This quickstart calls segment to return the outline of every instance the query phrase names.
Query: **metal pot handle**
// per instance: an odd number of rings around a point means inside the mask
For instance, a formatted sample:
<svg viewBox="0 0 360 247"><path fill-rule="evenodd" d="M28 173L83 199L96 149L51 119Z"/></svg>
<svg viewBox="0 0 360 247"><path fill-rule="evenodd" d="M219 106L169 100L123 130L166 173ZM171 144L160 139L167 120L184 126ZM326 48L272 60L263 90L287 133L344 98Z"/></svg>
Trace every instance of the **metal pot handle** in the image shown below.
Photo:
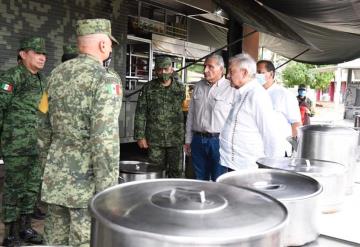
<svg viewBox="0 0 360 247"><path fill-rule="evenodd" d="M205 191L201 190L195 190L183 188L175 188L171 190L170 195L170 200L173 204L174 203L179 199L185 199L183 198L193 201L197 201L201 203L205 203L206 199L205 195Z"/></svg>
<svg viewBox="0 0 360 247"><path fill-rule="evenodd" d="M306 170L308 171L310 170L312 166L310 160L308 159L304 159L305 161L306 166ZM296 161L299 159L291 159L290 167L291 166L295 167L297 166Z"/></svg>
<svg viewBox="0 0 360 247"><path fill-rule="evenodd" d="M252 185L255 189L263 191L267 191L282 190L287 186L283 184L273 184L258 182L257 182Z"/></svg>
<svg viewBox="0 0 360 247"><path fill-rule="evenodd" d="M121 176L119 174L118 180L118 184L120 184L125 183L125 179Z"/></svg>

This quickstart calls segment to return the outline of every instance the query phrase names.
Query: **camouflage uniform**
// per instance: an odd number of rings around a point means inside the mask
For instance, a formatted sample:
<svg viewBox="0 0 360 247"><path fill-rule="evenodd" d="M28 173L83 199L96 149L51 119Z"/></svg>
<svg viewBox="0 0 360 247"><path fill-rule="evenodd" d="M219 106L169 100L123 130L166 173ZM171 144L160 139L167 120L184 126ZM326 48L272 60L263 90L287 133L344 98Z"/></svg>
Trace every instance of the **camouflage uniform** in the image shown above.
<svg viewBox="0 0 360 247"><path fill-rule="evenodd" d="M1 149L4 157L5 169L5 178L3 200L3 223L9 223L16 222L21 214L21 219L26 216L26 220L29 227L30 215L33 210L39 191L41 180L41 169L38 157L37 142L37 134L36 130L39 124L38 113L38 104L46 83L40 73L32 74L22 63L4 72L0 77L0 110L1 114L0 119L2 123L2 131L0 132L1 142ZM33 37L21 41L20 50L32 50L38 53L45 54L45 44L43 38Z"/></svg>
<svg viewBox="0 0 360 247"><path fill-rule="evenodd" d="M65 44L64 46L63 44L63 49L62 62L64 62L70 59L74 58L78 56L78 49L76 44Z"/></svg>
<svg viewBox="0 0 360 247"><path fill-rule="evenodd" d="M115 76L107 72L105 68L100 64L99 59L87 54L81 54L77 57L67 61L55 68L51 74L47 88L48 98L48 128L43 131L44 135L38 140L44 146L43 151L47 153L42 188L42 200L48 203L48 213L45 223L44 233L47 244L54 245L89 246L90 238L90 223L91 219L87 208L89 201L94 194L110 186L117 184L119 159L119 134L118 121L122 100L121 81ZM103 19L93 19L77 21L77 32L78 36L92 34L96 32L110 34L110 21ZM51 136L48 137L49 129Z"/></svg>
<svg viewBox="0 0 360 247"><path fill-rule="evenodd" d="M149 157L150 161L161 166L166 172L169 177L174 178L182 176L182 163L184 136L183 116L182 107L182 102L185 98L185 87L173 78L170 86L164 87L158 79L154 79L145 85L140 93L137 104L135 116L134 137L137 140L145 138L149 144Z"/></svg>

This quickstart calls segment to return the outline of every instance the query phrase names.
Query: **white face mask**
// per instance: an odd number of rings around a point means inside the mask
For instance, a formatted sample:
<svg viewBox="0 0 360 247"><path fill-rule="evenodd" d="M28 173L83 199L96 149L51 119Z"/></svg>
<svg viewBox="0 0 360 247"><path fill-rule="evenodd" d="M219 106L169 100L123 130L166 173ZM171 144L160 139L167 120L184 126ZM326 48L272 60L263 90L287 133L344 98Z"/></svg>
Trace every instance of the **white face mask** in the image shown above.
<svg viewBox="0 0 360 247"><path fill-rule="evenodd" d="M256 79L260 85L264 85L266 82L265 75L260 73L257 73L256 75Z"/></svg>

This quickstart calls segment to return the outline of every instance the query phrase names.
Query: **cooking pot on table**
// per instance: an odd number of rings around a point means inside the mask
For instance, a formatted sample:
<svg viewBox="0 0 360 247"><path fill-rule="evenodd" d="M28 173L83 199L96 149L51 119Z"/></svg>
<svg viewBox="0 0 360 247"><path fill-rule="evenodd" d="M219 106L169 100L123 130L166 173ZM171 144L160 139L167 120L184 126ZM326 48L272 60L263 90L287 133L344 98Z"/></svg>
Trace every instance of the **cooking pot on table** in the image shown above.
<svg viewBox="0 0 360 247"><path fill-rule="evenodd" d="M204 181L184 179L157 179L124 183L105 190L94 196L90 203L90 210L93 217L91 239L92 246L122 247L135 246L154 247L169 246L173 247L186 246L201 246L262 247L266 246L273 247L283 246L283 231L287 221L287 209L278 201L263 193L246 188L239 188L219 183Z"/></svg>
<svg viewBox="0 0 360 247"><path fill-rule="evenodd" d="M356 157L356 152L358 141L358 134L355 128L331 125L306 125L308 126L303 126L298 129L298 141L297 158L316 159L337 162L344 165L347 169L346 182L346 193L351 194L353 189L356 166L355 167Z"/></svg>
<svg viewBox="0 0 360 247"><path fill-rule="evenodd" d="M321 213L319 206L319 196L322 191L322 187L319 182L312 178L298 173L275 169L256 169L258 170L238 171L230 172L219 177L217 182L224 183L235 186L243 186L257 190L267 194L277 199L285 205L288 210L289 216L289 223L286 227L285 232L285 246L299 246L315 240L319 234L319 217Z"/></svg>
<svg viewBox="0 0 360 247"><path fill-rule="evenodd" d="M163 178L164 176L164 171L160 166L152 164L147 162L137 161L120 161L120 166L119 183L144 180L151 179Z"/></svg>
<svg viewBox="0 0 360 247"><path fill-rule="evenodd" d="M300 173L309 176L317 180L323 187L323 191L320 196L320 205L322 212L327 213L335 212L340 209L345 197L346 177L346 169L343 165L336 162L317 160L312 160L300 158L266 158L261 158L256 161L260 168L275 168Z"/></svg>

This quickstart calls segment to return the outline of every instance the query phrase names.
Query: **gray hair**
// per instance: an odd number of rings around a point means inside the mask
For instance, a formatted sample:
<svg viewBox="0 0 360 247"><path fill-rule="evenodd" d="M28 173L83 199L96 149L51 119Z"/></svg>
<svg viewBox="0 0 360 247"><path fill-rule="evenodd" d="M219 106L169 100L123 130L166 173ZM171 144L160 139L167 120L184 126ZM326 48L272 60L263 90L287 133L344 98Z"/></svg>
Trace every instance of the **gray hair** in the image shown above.
<svg viewBox="0 0 360 247"><path fill-rule="evenodd" d="M205 62L209 60L210 59L214 59L216 60L218 65L223 69L224 69L225 65L224 67L224 62L223 57L217 54L213 54L209 56L205 59Z"/></svg>
<svg viewBox="0 0 360 247"><path fill-rule="evenodd" d="M229 64L237 64L240 68L245 69L247 70L251 77L254 77L256 73L256 63L255 61L249 54L245 53L240 53L242 54L238 54L230 59Z"/></svg>

